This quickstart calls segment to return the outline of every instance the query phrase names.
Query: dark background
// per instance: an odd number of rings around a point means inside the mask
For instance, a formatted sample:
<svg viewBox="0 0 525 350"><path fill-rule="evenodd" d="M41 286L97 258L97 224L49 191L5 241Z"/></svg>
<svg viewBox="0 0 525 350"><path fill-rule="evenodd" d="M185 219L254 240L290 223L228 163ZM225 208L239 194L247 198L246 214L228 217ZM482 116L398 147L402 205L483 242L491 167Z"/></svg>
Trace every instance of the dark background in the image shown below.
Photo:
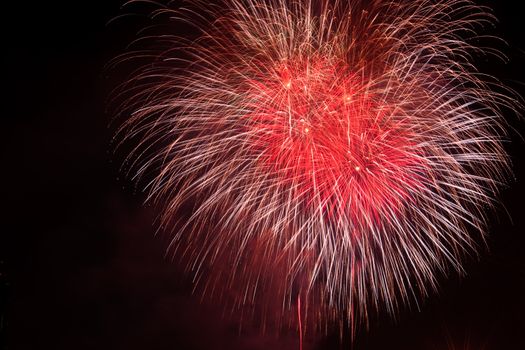
<svg viewBox="0 0 525 350"><path fill-rule="evenodd" d="M124 76L104 70L104 65L121 53L148 19L140 16L130 16L107 25L110 19L133 10L120 10L121 0L99 1L10 1L2 5L1 33L2 61L2 163L1 179L2 227L0 237L0 347L14 349L298 349L298 337L293 331L284 332L280 337L259 335L256 329L248 327L239 332L235 322L221 317L221 306L203 302L191 294L191 285L164 256L165 244L155 233L153 209L142 206L143 194L135 192L126 179L119 179L118 164L111 162L110 142L114 129L108 126L112 115L106 112L107 96ZM402 312L396 322L381 317L356 336L354 349L525 349L525 152L524 142L514 133L508 148L514 163L515 180L503 191L502 201L508 213L502 208L491 217L489 248L481 253L480 259L466 262L467 277L454 276L442 281L440 292L416 308ZM525 68L523 11L518 1L489 1L500 21L494 32L510 42L506 52L512 60L509 64L479 62L489 71L524 95ZM351 344L346 334L341 344L335 332L324 339L306 344L311 349L349 349ZM523 124L510 114L509 121L517 130L523 130Z"/></svg>

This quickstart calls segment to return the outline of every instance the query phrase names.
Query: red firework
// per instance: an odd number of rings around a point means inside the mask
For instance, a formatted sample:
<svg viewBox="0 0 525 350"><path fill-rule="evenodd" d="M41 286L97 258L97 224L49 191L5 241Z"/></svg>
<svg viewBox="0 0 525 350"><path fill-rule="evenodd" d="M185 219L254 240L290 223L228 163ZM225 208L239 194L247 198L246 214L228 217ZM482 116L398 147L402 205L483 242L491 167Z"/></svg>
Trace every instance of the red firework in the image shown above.
<svg viewBox="0 0 525 350"><path fill-rule="evenodd" d="M158 39L169 45L165 51L138 55L154 61L140 69L123 90L129 98L122 111L131 114L118 133L133 146L130 169L140 177L153 176L146 186L149 198L162 206L162 227L174 230L172 249L186 264L205 294L234 294L234 307L261 306L261 319L299 317L300 333L308 326L316 330L332 322L366 320L371 309L395 312L399 304L428 294L436 285L436 278L451 267L461 272L462 255L474 251L486 228L485 209L493 205L500 184L508 173L507 158L502 146L505 126L501 110L516 110L519 105L512 92L492 78L477 73L471 55L483 52L472 44L481 25L494 19L485 9L465 0L363 1L226 0L214 5L195 0L178 9L161 8L157 12L193 25L201 34L194 40L165 35ZM193 208L189 216L184 214L187 207Z"/></svg>

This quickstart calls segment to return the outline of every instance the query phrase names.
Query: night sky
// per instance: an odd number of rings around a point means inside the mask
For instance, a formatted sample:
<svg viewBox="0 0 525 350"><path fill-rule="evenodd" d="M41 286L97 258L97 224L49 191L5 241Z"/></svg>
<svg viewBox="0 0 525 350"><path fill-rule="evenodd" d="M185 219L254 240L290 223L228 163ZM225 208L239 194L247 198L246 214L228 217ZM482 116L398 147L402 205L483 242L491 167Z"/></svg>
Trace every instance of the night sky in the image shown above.
<svg viewBox="0 0 525 350"><path fill-rule="evenodd" d="M127 45L147 22L147 8L120 9L121 0L98 1L6 1L2 6L2 148L2 226L0 238L0 348L13 349L189 349L299 349L296 331L282 331L281 336L263 335L248 324L240 331L235 320L222 316L222 308L191 294L192 285L176 263L165 257L166 239L161 234L155 235L155 210L142 205L144 194L135 190L131 182L119 173L119 160L112 154L110 142L115 129L108 107L110 92L126 77L122 71L103 68L111 59L125 51ZM509 121L516 130L509 135L513 141L506 146L512 158L515 178L502 193L502 205L490 218L490 237L480 255L465 262L467 275L461 278L455 275L442 279L439 294L433 295L419 306L404 310L395 321L382 314L373 320L368 331L362 329L356 336L353 349L436 349L525 349L525 143L517 134L525 135L525 126L514 115L508 115ZM500 23L493 32L507 40L509 47L505 49L511 60L509 64L479 61L482 70L497 76L524 96L525 86L525 28L520 1L489 1ZM305 349L349 349L351 345L348 333L341 340L335 331L317 342L307 338ZM133 12L141 13L108 23L112 18Z"/></svg>

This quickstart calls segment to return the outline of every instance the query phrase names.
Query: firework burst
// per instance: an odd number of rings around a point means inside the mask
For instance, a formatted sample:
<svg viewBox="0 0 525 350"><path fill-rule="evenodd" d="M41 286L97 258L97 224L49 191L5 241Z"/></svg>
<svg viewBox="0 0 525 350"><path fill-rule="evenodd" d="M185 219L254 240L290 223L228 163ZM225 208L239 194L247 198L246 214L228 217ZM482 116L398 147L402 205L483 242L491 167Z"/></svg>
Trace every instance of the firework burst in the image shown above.
<svg viewBox="0 0 525 350"><path fill-rule="evenodd" d="M461 271L461 257L475 251L486 230L485 208L493 206L498 188L508 174L507 158L501 145L504 134L503 109L516 110L512 93L495 80L476 71L472 55L498 53L472 44L485 40L475 33L494 20L489 11L466 0L351 1L226 0L214 5L195 0L180 8L163 8L155 12L192 25L200 34L193 40L166 35L151 39L166 44L166 50L140 56L152 59L122 89L128 98L121 112L131 116L117 133L120 140L135 147L130 153L130 170L147 183L148 199L162 204L162 227L173 229L172 250L186 263L208 295L235 288L235 305L241 307L252 304L266 305L264 316L285 315L303 302L298 314L318 327L338 320L366 320L371 310L395 312L399 305L424 296L436 287L436 277L452 268Z"/></svg>

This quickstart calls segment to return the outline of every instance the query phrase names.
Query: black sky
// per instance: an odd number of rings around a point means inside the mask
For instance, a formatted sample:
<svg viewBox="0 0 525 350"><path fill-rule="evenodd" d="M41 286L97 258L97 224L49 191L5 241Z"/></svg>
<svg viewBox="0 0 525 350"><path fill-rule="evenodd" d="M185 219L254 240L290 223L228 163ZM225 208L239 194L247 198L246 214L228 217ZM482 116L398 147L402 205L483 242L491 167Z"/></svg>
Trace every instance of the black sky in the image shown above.
<svg viewBox="0 0 525 350"><path fill-rule="evenodd" d="M110 140L114 129L108 126L111 116L106 110L108 94L123 77L103 69L105 64L122 52L147 20L138 16L107 24L109 20L128 11L120 10L121 0L99 1L10 1L2 6L2 76L4 100L2 104L2 229L0 235L0 345L8 349L245 349L298 349L298 341L295 332L283 332L282 337L263 336L250 327L239 332L234 321L222 318L220 305L208 305L191 294L191 284L181 276L176 266L164 257L165 243L155 232L153 209L142 206L143 194L134 192L129 182L121 178L110 150ZM440 293L432 296L417 309L405 310L396 322L380 316L367 330L357 334L354 349L447 349L447 343L454 343L457 349L525 349L525 143L514 133L508 146L516 178L502 194L502 201L508 213L502 208L492 216L488 249L466 264L467 275L442 281ZM508 41L509 64L479 62L487 72L497 75L523 95L525 78L525 28L522 9L518 1L490 1L500 22L494 32ZM341 345L336 332L322 340L308 343L310 349L349 349L347 336ZM509 114L510 123L523 134L524 124Z"/></svg>

